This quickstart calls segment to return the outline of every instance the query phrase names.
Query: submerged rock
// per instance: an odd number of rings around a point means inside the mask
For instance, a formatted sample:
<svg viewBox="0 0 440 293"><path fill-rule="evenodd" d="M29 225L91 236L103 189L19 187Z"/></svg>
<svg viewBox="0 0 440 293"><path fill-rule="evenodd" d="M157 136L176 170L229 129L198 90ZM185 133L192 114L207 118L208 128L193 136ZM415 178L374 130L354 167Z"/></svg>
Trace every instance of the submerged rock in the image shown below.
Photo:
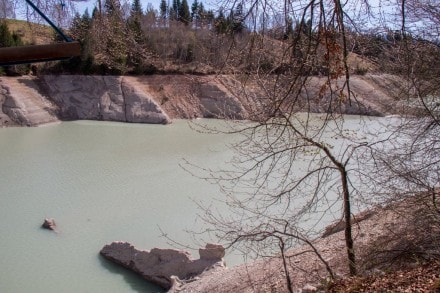
<svg viewBox="0 0 440 293"><path fill-rule="evenodd" d="M223 257L225 254L225 250L223 246L216 244L209 244L199 250L200 259L192 260L190 253L182 250L153 248L149 251L145 250L140 250L136 248L128 242L114 242L101 248L100 253L103 257L132 270L139 274L145 279L158 285L166 289L170 289L177 280L186 280L195 277L214 265L224 266Z"/></svg>
<svg viewBox="0 0 440 293"><path fill-rule="evenodd" d="M42 228L48 229L54 231L56 231L56 224L54 219L52 218L46 218L43 223L42 226Z"/></svg>

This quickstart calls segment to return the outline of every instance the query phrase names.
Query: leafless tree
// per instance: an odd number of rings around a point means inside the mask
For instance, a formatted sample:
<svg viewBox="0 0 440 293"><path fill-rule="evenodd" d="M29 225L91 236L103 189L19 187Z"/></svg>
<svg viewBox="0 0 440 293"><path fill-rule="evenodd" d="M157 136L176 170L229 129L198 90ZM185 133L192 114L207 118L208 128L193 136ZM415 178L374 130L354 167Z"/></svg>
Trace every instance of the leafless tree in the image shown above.
<svg viewBox="0 0 440 293"><path fill-rule="evenodd" d="M353 74L348 61L351 48L349 38L353 32L367 30L358 26L354 16L361 13L373 17L374 10L369 1L360 1L358 7L339 1L316 1L286 1L282 4L269 1L241 1L253 16L280 12L297 23L294 31L276 44L270 54L265 54L263 50L275 42L261 34L251 36L247 45L240 47L234 42L226 61L245 65L239 75L245 86L237 94L250 96L259 103L251 115L252 123L234 123L227 131L243 137L233 146L236 154L231 161L232 169L219 172L203 169L210 174L209 178L220 185L226 196L225 202L232 214L216 213L210 208L205 208L204 219L214 226L218 237L234 246L261 256L269 254L282 243L282 251L313 236L310 229L327 216L333 217L340 212L345 223L345 237L349 271L354 276L357 272L355 249L351 225L352 205L357 202L372 204L376 202L366 196L372 190L386 195L397 183L406 193L415 193L422 186L434 194L439 181L438 122L439 108L438 74L429 74L427 64L439 61L438 41L414 37L418 30L413 30L411 39L406 29L409 12L405 15L406 1L398 3L401 21L396 28L400 33L400 44L390 46L394 55L388 61L397 65L394 73L404 82L398 86L398 93L407 93L407 100L399 96L404 120L389 120L384 131L369 134L361 128L369 122L360 122L357 129L353 129L342 113L359 104L352 91L350 80ZM255 21L254 31L267 27ZM430 5L417 5L418 10L425 11ZM416 10L412 10L413 20L418 20ZM326 112L317 116L309 112ZM225 3L235 6L238 1ZM263 96L254 97L263 91ZM410 105L418 100L419 105Z"/></svg>
<svg viewBox="0 0 440 293"><path fill-rule="evenodd" d="M252 115L252 119L258 123L236 130L245 137L235 148L237 155L234 159L235 171L228 171L219 177L214 174L213 178L219 178L228 197L227 204L232 207L237 218L216 217L208 213L208 220L223 232L222 237L234 244L250 241L252 249L258 241L258 254L271 244L275 231L285 231L280 233L291 246L296 239L292 238L312 212L321 212L320 217L336 211L330 207L337 205L340 200L346 225L345 231L349 269L351 274L356 274L356 265L353 238L351 230L351 199L354 191L349 182L349 165L353 152L365 143L354 137L349 138L353 143L334 149L326 140L331 132L334 138L344 138L344 119L339 109L355 101L350 89L345 21L341 3L337 1L330 6L320 1L311 1L304 6L291 2L285 3L289 10L302 11L296 31L278 55L274 65L262 63L264 56L258 53L267 40L254 38L249 48L252 55L249 64L256 73L248 76L248 86L251 82L262 90L266 95L260 99L260 110ZM307 114L299 115L298 112L310 112L312 104L325 103L326 114L319 117ZM268 2L256 2L250 4L251 9L268 9L259 5L276 5ZM311 84L318 89L313 94L309 93ZM323 74L324 78L310 78L314 74ZM328 203L328 207L322 210L322 203Z"/></svg>
<svg viewBox="0 0 440 293"><path fill-rule="evenodd" d="M14 18L15 16L15 12L14 5L16 1L8 0L1 0L0 3L0 19L5 18Z"/></svg>
<svg viewBox="0 0 440 293"><path fill-rule="evenodd" d="M402 1L402 9L408 17L407 21L402 21L401 32L398 39L393 46L385 50L392 58L394 65L392 69L401 79L400 90L397 97L402 106L400 112L401 118L392 125L387 126L391 134L385 143L378 144L372 148L370 156L376 172L364 174L363 179L370 179L371 192L381 196L385 202L399 202L417 194L417 200L409 201L414 205L408 208L409 212L402 216L402 223L408 217L413 220L399 227L400 234L397 236L391 232L389 242L399 244L399 249L395 249L391 255L395 255L396 251L403 251L423 259L439 259L440 240L438 236L440 219L439 198L440 166L440 74L439 69L440 63L440 33L437 29L440 25L439 10L428 1ZM412 235L418 235L415 240Z"/></svg>
<svg viewBox="0 0 440 293"><path fill-rule="evenodd" d="M75 12L75 0L65 0L61 1L55 0L42 1L40 0L35 0L31 2L39 9L56 25L60 27L65 28L69 26ZM47 24L43 18L28 5L26 3L22 3L22 6L17 8L18 11L27 21L37 23L42 23Z"/></svg>

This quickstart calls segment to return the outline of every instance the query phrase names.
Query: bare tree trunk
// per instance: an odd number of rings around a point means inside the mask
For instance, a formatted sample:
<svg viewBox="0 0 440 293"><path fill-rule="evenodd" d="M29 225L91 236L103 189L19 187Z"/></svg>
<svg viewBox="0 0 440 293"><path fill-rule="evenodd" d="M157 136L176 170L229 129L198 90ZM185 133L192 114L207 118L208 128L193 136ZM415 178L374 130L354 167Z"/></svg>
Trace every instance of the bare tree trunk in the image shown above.
<svg viewBox="0 0 440 293"><path fill-rule="evenodd" d="M354 243L352 235L351 212L350 195L348 189L348 183L347 174L345 168L338 168L341 174L341 178L343 191L343 196L344 206L343 204L345 223L346 223L345 228L345 237L347 253L349 264L350 275L355 276L357 273L355 255L354 247Z"/></svg>
<svg viewBox="0 0 440 293"><path fill-rule="evenodd" d="M292 285L289 272L288 270L286 258L284 251L285 251L285 246L284 242L282 238L279 238L280 244L279 243L282 258L283 266L286 277L286 282L287 288L290 293L293 293Z"/></svg>
<svg viewBox="0 0 440 293"><path fill-rule="evenodd" d="M350 275L355 276L357 273L356 264L356 260L354 247L354 243L352 235L351 214L351 201L350 192L348 186L348 178L346 168L347 160L345 164L341 163L331 152L328 147L309 138L305 137L303 138L308 141L323 151L324 151L327 156L337 168L339 172L341 177L340 179L342 187L343 193L342 195L343 199L343 210L345 222L345 238Z"/></svg>

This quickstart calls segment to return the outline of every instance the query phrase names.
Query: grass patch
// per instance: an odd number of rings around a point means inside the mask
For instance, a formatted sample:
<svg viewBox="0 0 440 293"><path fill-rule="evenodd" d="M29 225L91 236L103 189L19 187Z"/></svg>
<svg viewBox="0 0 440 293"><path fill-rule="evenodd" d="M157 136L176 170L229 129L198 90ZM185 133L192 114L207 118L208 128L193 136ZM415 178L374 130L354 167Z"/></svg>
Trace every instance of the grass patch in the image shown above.
<svg viewBox="0 0 440 293"><path fill-rule="evenodd" d="M24 44L45 44L53 42L54 30L50 26L41 24L33 23L21 20L7 19L6 22L10 31L15 33L20 36Z"/></svg>

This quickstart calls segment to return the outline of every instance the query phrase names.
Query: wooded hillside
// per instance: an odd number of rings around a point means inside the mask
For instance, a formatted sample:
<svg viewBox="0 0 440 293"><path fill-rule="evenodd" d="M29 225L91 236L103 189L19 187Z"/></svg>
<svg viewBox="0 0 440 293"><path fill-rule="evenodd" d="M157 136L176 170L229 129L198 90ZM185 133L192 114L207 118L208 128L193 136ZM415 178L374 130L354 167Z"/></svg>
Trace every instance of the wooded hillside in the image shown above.
<svg viewBox="0 0 440 293"><path fill-rule="evenodd" d="M202 207L201 217L210 227L204 232L234 248L254 256L281 255L281 262L276 272L284 272L285 287L293 293L291 270L297 266L287 252L297 244L307 244L325 266L329 279L336 279L329 264L312 242L317 232L312 228L304 228L304 222L315 228L327 217L338 220L344 233L344 260L347 272L353 276L363 274L366 260L361 257L364 250L358 236L369 231L355 232L354 208L371 209L380 204L388 205L423 193L433 208L429 214L437 228L424 230L430 241L421 240L421 245L404 247L404 259L414 266L424 262L436 263L439 259L437 232L440 213L438 202L440 173L440 10L435 0L326 1L322 0L297 1L289 0L224 1L222 9L208 10L198 0L190 6L187 0L162 1L159 10L151 6L143 9L139 0L133 0L128 6L118 0L100 1L92 13L75 14L67 32L82 45L82 56L60 63L47 63L39 69L41 73L64 73L105 75L191 73L195 75L211 74L218 89L226 84L215 75L226 74L232 85L227 95L215 96L219 91L209 85L199 102L208 96L223 114L233 108L224 96L251 101L253 106L246 117L254 122L241 124L231 120L229 133L241 134L242 140L233 145L232 169L218 170L203 167L201 177L219 185L229 212L227 217L210 206ZM362 118L356 130L352 130L345 109L360 104L369 105L380 101L380 108L399 117L386 119L374 130L368 129L369 120ZM154 89L165 109L170 99L167 92L183 97L181 92L160 85ZM2 25L1 46L17 45L21 40ZM407 223L400 219L389 231L396 233L395 241L400 243ZM379 85L359 86L353 75L364 75ZM394 254L385 246L378 246L378 253L388 256ZM318 119L309 114L315 109L324 114ZM188 99L195 99L194 88L189 88ZM201 126L203 131L219 132L215 129ZM297 158L308 162L301 166ZM414 210L419 204L415 203L409 210ZM423 217L410 219L415 223ZM169 76L159 76L169 82Z"/></svg>
<svg viewBox="0 0 440 293"><path fill-rule="evenodd" d="M138 74L167 73L193 73L198 74L221 73L294 74L300 70L302 75L325 75L332 71L336 74L344 69L339 65L335 66L337 61L331 54L339 53L343 44L338 41L337 24L329 23L326 27L305 17L278 20L274 17L267 19L261 16L255 16L241 3L225 8L215 9L206 9L204 4L196 0L191 4L184 0L175 0L169 5L163 0L158 9L149 4L145 9L139 0L133 0L128 7L126 1L123 6L119 0L106 0L91 12L87 10L82 14L76 13L66 31L72 38L81 42L82 48L82 56L63 63L50 63L43 66L47 72L57 72L95 74ZM361 31L349 26L346 31L349 70L354 74L361 74L382 72L395 73L402 69L396 68L395 58L400 54L404 38L410 38L422 55L424 51L435 50L438 45L408 33L404 35L398 30L380 30L372 28ZM22 44L38 44L58 41L54 31L47 26L22 21L8 20L4 29L20 38ZM329 41L333 42L334 52L328 51ZM0 39L0 46L10 46L11 44Z"/></svg>

